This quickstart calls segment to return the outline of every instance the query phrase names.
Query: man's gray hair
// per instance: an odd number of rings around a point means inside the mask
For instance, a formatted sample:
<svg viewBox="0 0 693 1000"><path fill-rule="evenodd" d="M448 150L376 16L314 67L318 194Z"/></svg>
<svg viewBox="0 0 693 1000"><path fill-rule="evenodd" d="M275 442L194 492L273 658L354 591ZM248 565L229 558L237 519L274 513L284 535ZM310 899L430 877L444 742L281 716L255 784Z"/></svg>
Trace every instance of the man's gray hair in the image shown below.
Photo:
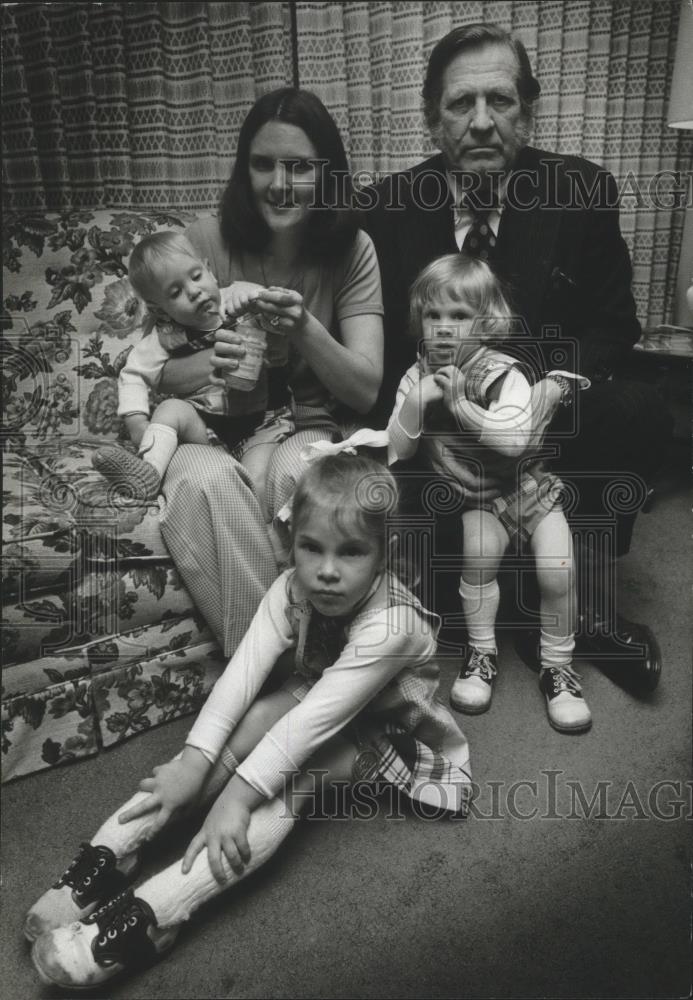
<svg viewBox="0 0 693 1000"><path fill-rule="evenodd" d="M515 56L518 66L516 83L523 113L527 118L531 118L535 105L540 93L540 85L533 75L528 55L522 42L496 24L490 23L475 23L454 28L435 45L430 55L422 92L425 119L429 129L433 130L438 124L440 116L440 102L442 94L444 73L453 58L465 51L476 50L492 44L505 45Z"/></svg>

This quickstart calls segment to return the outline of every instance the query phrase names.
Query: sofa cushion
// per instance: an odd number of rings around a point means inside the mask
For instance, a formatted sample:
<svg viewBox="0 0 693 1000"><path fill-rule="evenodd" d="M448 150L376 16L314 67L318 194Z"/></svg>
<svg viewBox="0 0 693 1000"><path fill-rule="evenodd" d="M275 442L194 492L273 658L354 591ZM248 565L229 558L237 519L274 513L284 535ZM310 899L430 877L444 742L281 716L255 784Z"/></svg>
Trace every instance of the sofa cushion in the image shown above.
<svg viewBox="0 0 693 1000"><path fill-rule="evenodd" d="M142 337L143 308L127 280L127 258L138 239L158 229L181 229L196 218L191 213L83 211L58 214L6 213L3 219L3 287L2 332L4 419L3 436L3 780L95 753L102 747L197 708L223 667L222 653L199 616L171 560L161 534L159 501L142 505L118 496L92 467L91 456L99 445L112 440L131 448L117 413L117 377L130 349Z"/></svg>
<svg viewBox="0 0 693 1000"><path fill-rule="evenodd" d="M2 735L3 781L97 753L102 746L107 746L161 723L198 710L225 665L224 655L197 614L176 614L166 612L159 623L122 632L3 669Z"/></svg>

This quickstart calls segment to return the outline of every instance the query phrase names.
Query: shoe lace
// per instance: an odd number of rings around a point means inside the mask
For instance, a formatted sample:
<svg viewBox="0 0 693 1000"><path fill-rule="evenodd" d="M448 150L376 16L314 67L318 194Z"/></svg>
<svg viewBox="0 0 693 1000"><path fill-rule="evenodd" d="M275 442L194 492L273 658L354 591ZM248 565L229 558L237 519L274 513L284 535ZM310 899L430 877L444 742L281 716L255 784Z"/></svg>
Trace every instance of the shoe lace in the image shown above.
<svg viewBox="0 0 693 1000"><path fill-rule="evenodd" d="M490 655L472 647L468 663L463 674L464 677L477 676L486 682L490 682L496 674L497 670Z"/></svg>
<svg viewBox="0 0 693 1000"><path fill-rule="evenodd" d="M53 888L59 888L64 885L74 889L78 887L89 886L102 870L107 866L108 860L107 856L102 849L85 842L80 845L79 851L72 862L54 885Z"/></svg>
<svg viewBox="0 0 693 1000"><path fill-rule="evenodd" d="M101 906L83 921L86 924L97 923L99 934L95 943L103 948L107 945L112 948L114 943L127 936L129 932L137 926L144 915L139 901L135 898L131 889L127 889Z"/></svg>
<svg viewBox="0 0 693 1000"><path fill-rule="evenodd" d="M84 920L84 924L96 923L99 933L92 941L91 948L94 959L99 965L107 968L116 964L132 969L147 965L156 957L156 948L148 933L151 927L156 927L156 919L150 907L142 900L134 896L133 889L127 889L110 900Z"/></svg>
<svg viewBox="0 0 693 1000"><path fill-rule="evenodd" d="M567 692L577 696L581 696L580 675L577 674L571 666L566 665L562 666L553 666L547 668L550 674L553 691L553 697L563 692Z"/></svg>

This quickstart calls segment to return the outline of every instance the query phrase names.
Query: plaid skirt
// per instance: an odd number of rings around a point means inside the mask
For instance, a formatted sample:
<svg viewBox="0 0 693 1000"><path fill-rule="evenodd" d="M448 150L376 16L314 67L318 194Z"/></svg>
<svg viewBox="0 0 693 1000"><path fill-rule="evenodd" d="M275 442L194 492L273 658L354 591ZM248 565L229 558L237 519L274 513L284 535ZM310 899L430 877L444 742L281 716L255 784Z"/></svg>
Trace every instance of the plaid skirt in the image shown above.
<svg viewBox="0 0 693 1000"><path fill-rule="evenodd" d="M359 749L352 769L352 783L386 781L413 800L427 807L426 816L438 810L466 816L472 788L468 742L447 707L437 697L439 667L430 661L420 667L403 669L341 733ZM295 671L284 682L281 687L300 701L304 698L315 682Z"/></svg>

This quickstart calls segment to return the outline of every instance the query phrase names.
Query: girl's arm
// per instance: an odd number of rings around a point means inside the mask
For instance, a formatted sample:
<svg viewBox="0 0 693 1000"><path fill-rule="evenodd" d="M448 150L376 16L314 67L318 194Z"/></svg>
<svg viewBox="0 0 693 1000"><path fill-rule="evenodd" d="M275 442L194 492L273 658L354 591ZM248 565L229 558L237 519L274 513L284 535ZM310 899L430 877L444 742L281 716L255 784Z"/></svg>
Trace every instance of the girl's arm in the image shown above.
<svg viewBox="0 0 693 1000"><path fill-rule="evenodd" d="M453 394L448 386L454 381L454 374L446 367L435 376L443 380L447 379L449 384L445 386L446 399L450 399L449 408L462 427L476 435L479 443L509 457L520 457L532 442L532 417L531 388L527 380L516 368L512 368L495 382L489 391L490 399L488 409L470 401L462 394Z"/></svg>
<svg viewBox="0 0 693 1000"><path fill-rule="evenodd" d="M409 459L415 455L424 426L426 409L430 402L443 398L443 391L437 383L432 375L421 376L417 365L413 365L405 374L397 389L395 407L388 423L389 446L388 451L388 463L392 464L397 461Z"/></svg>
<svg viewBox="0 0 693 1000"><path fill-rule="evenodd" d="M412 608L395 607L375 615L354 631L337 662L327 669L301 702L277 722L236 771L244 781L268 798L276 796L290 779L320 747L365 708L384 686L405 667L423 662L433 655L436 645L431 629Z"/></svg>
<svg viewBox="0 0 693 1000"><path fill-rule="evenodd" d="M293 638L285 612L287 605L287 574L283 573L272 585L264 597L244 637L223 673L216 683L198 716L186 740L186 745L197 748L211 762L215 762L229 737L254 700L281 653L292 645Z"/></svg>

